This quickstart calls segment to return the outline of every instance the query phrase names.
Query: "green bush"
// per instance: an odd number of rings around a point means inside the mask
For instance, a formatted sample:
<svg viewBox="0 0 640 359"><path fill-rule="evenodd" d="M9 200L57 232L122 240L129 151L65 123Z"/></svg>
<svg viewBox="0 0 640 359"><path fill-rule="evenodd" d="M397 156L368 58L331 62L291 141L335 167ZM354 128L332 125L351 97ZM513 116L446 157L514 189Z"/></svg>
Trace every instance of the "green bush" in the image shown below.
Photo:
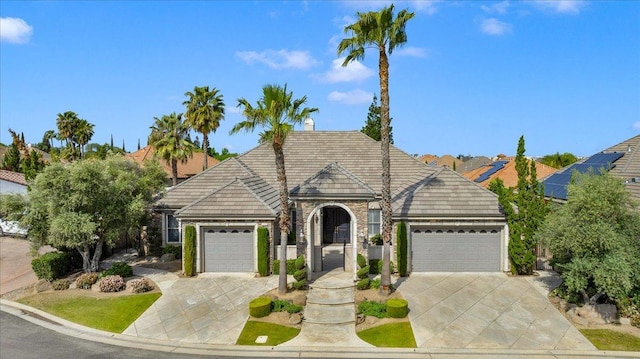
<svg viewBox="0 0 640 359"><path fill-rule="evenodd" d="M392 318L403 318L407 316L408 310L408 302L404 299L394 298L386 300L386 311L388 316Z"/></svg>
<svg viewBox="0 0 640 359"><path fill-rule="evenodd" d="M184 242L184 249L183 247L184 255L184 272L185 276L193 276L194 272L196 250L195 246L196 236L196 228L192 225L188 225L185 227Z"/></svg>
<svg viewBox="0 0 640 359"><path fill-rule="evenodd" d="M406 224L403 222L399 222L397 229L397 241L396 239L397 246L396 251L398 266L398 272L401 277L407 277L407 239Z"/></svg>
<svg viewBox="0 0 640 359"><path fill-rule="evenodd" d="M369 266L365 266L357 271L357 277L360 279L364 279L368 278L369 274L369 270L370 268Z"/></svg>
<svg viewBox="0 0 640 359"><path fill-rule="evenodd" d="M383 241L381 235L382 234L377 234L371 237L370 238L370 243L372 243L374 245L383 245Z"/></svg>
<svg viewBox="0 0 640 359"><path fill-rule="evenodd" d="M296 280L293 284L294 289L303 289L306 285L306 281L307 271L306 267L305 258L303 255L299 255L295 261L295 266L298 270L294 274L294 279Z"/></svg>
<svg viewBox="0 0 640 359"><path fill-rule="evenodd" d="M367 264L366 258L361 254L359 252L357 255L357 263L359 267L360 268L364 268Z"/></svg>
<svg viewBox="0 0 640 359"><path fill-rule="evenodd" d="M367 316L373 316L379 318L383 318L387 316L386 309L386 304L375 301L369 301L365 300L358 304L358 313Z"/></svg>
<svg viewBox="0 0 640 359"><path fill-rule="evenodd" d="M249 312L250 316L258 318L263 317L269 315L271 311L272 301L270 297L263 296L253 299L249 304Z"/></svg>
<svg viewBox="0 0 640 359"><path fill-rule="evenodd" d="M307 278L307 270L308 269L304 268L300 270L298 270L295 272L294 272L293 276L296 281L299 281Z"/></svg>
<svg viewBox="0 0 640 359"><path fill-rule="evenodd" d="M369 278L364 278L366 279L362 279L357 282L356 287L359 290L365 290L369 288L371 282Z"/></svg>
<svg viewBox="0 0 640 359"><path fill-rule="evenodd" d="M293 275L295 272L295 259L288 259L286 262L287 274ZM273 262L273 266L272 271L274 275L279 275L280 261L281 260L275 259Z"/></svg>
<svg viewBox="0 0 640 359"><path fill-rule="evenodd" d="M57 279L59 280L54 280L52 283L52 288L57 291L58 290L65 290L69 288L70 286L70 281L67 279Z"/></svg>
<svg viewBox="0 0 640 359"><path fill-rule="evenodd" d="M131 266L125 262L114 262L112 267L102 272L100 276L103 278L110 275L118 275L124 278L133 276L133 270Z"/></svg>
<svg viewBox="0 0 640 359"><path fill-rule="evenodd" d="M267 228L263 227L259 227L257 233L258 237L257 242L258 272L260 276L269 276L269 232Z"/></svg>
<svg viewBox="0 0 640 359"><path fill-rule="evenodd" d="M274 299L272 303L272 311L275 312L280 312L285 311L289 313L297 313L301 311L302 311L302 306L293 304L291 301L286 300Z"/></svg>
<svg viewBox="0 0 640 359"><path fill-rule="evenodd" d="M41 256L32 260L31 265L34 272L38 279L46 279L50 282L63 276L68 272L69 266L69 262L68 255L63 252L48 252Z"/></svg>
<svg viewBox="0 0 640 359"><path fill-rule="evenodd" d="M640 291L635 290L633 297L624 298L617 303L618 308L620 316L629 317L632 325L636 327L640 327Z"/></svg>
<svg viewBox="0 0 640 359"><path fill-rule="evenodd" d="M376 278L376 279L371 280L370 285L371 288L378 289L380 288L380 282L381 282L380 278Z"/></svg>
<svg viewBox="0 0 640 359"><path fill-rule="evenodd" d="M101 279L98 285L101 292L118 292L126 289L126 284L122 277L118 275L110 275Z"/></svg>
<svg viewBox="0 0 640 359"><path fill-rule="evenodd" d="M379 268L381 268L381 259L370 259L369 262L370 270L370 274L371 274L375 275L380 274Z"/></svg>
<svg viewBox="0 0 640 359"><path fill-rule="evenodd" d="M299 290L306 288L307 282L307 280L305 279L301 279L303 280L295 281L292 285L294 289Z"/></svg>
<svg viewBox="0 0 640 359"><path fill-rule="evenodd" d="M162 247L163 254L174 254L175 258L177 259L181 259L182 257L182 247L178 245L166 245Z"/></svg>
<svg viewBox="0 0 640 359"><path fill-rule="evenodd" d="M295 261L295 268L298 270L305 268L305 259L303 255L301 255L297 257Z"/></svg>
<svg viewBox="0 0 640 359"><path fill-rule="evenodd" d="M99 274L97 273L82 273L76 280L76 288L81 289L91 289L92 285L96 283L99 278Z"/></svg>

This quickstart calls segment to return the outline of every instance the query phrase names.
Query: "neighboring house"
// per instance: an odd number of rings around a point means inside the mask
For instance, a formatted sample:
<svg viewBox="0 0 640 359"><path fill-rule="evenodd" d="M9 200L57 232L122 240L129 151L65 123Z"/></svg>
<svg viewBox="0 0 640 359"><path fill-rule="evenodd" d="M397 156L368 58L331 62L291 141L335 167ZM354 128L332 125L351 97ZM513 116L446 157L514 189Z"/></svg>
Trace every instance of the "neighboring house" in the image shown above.
<svg viewBox="0 0 640 359"><path fill-rule="evenodd" d="M506 188L517 187L518 180L518 176L515 165L515 159L509 157L505 157L501 159L467 172L463 173L464 176L477 183L487 189L489 184L492 180L498 178L502 180ZM544 178L558 171L555 168L536 162L536 168L537 178L540 179Z"/></svg>
<svg viewBox="0 0 640 359"><path fill-rule="evenodd" d="M193 156L186 161L187 162L178 161L177 165L178 173L178 181L181 182L201 172L203 167L204 159L204 152L193 152ZM126 154L125 157L133 159L138 165L143 166L144 161L156 158L166 173L168 178L172 178L172 170L170 165L164 160L156 156L154 146L148 145L135 152ZM208 155L207 164L209 168L220 162Z"/></svg>
<svg viewBox="0 0 640 359"><path fill-rule="evenodd" d="M0 194L8 194L13 193L26 194L27 190L27 182L25 179L24 174L5 170L0 170ZM0 235L10 234L11 235L20 235L22 236L26 235L26 230L20 228L17 222L11 221L7 221L0 217Z"/></svg>
<svg viewBox="0 0 640 359"><path fill-rule="evenodd" d="M559 202L563 202L567 200L567 187L570 182L573 172L576 171L583 173L587 172L590 168L597 172L601 169L608 171L612 175L617 176L625 181L625 186L635 200L640 202L640 135L635 136L604 150L589 157L584 158L579 161L560 170L554 174L544 179L545 192L545 196Z"/></svg>
<svg viewBox="0 0 640 359"><path fill-rule="evenodd" d="M296 253L305 255L311 273L328 269L330 260L338 259L345 270L356 273L356 252L368 256L369 237L380 233L381 165L380 143L359 132L307 131L291 132L284 145L286 171L292 210L292 231L297 240ZM429 166L391 145L391 181L393 220L395 224L403 220L408 226L409 260L408 270L415 272L498 272L508 270L507 248L508 242L508 228L496 196L448 168ZM258 226L268 227L271 235L271 257L277 256L276 246L280 243L278 221L280 211L274 154L270 143L265 143L235 158L230 158L168 190L156 203L156 210L162 213L164 243L181 243L183 230L187 224L196 226L196 272L255 272L257 268L256 242Z"/></svg>
<svg viewBox="0 0 640 359"><path fill-rule="evenodd" d="M427 154L420 157L420 161L432 166L445 166L453 169L455 166L456 172L460 165L461 166L463 162L460 160L450 155L445 155L440 157L433 155Z"/></svg>
<svg viewBox="0 0 640 359"><path fill-rule="evenodd" d="M465 173L481 167L490 164L494 162L491 158L484 156L477 156L463 162L461 166L457 167L457 171L460 173Z"/></svg>

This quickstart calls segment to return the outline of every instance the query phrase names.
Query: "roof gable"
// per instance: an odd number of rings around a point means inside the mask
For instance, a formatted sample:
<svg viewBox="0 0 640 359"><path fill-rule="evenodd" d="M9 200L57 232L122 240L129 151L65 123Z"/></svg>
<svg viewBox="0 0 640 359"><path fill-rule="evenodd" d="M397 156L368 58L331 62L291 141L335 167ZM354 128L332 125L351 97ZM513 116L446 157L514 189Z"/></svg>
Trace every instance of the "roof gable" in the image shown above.
<svg viewBox="0 0 640 359"><path fill-rule="evenodd" d="M356 197L360 198L364 197L371 198L375 197L375 191L366 183L337 163L331 163L311 177L292 189L289 193L294 197L347 197L351 198Z"/></svg>

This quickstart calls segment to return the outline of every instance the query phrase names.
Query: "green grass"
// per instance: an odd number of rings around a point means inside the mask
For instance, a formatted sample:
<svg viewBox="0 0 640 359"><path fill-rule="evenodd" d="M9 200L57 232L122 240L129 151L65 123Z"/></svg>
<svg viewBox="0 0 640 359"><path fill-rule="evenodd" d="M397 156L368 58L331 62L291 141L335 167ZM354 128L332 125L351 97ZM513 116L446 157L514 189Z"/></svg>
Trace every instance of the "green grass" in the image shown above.
<svg viewBox="0 0 640 359"><path fill-rule="evenodd" d="M640 338L632 335L611 330L605 329L581 329L580 332L600 350L627 351L640 351Z"/></svg>
<svg viewBox="0 0 640 359"><path fill-rule="evenodd" d="M18 302L41 310L72 322L96 329L117 333L121 333L132 323L151 305L162 295L158 292L130 295L125 295L103 298L98 298L88 295L79 295L75 296L61 295L57 292L43 293L20 299Z"/></svg>
<svg viewBox="0 0 640 359"><path fill-rule="evenodd" d="M301 330L299 329L266 322L253 321L249 320L246 323L236 343L238 345L252 345L275 346L290 340L297 336ZM255 343L258 336L268 336L266 343L260 344Z"/></svg>
<svg viewBox="0 0 640 359"><path fill-rule="evenodd" d="M411 326L409 322L402 322L396 323L385 324L358 332L357 335L363 340L377 347L392 347L413 348L417 347Z"/></svg>

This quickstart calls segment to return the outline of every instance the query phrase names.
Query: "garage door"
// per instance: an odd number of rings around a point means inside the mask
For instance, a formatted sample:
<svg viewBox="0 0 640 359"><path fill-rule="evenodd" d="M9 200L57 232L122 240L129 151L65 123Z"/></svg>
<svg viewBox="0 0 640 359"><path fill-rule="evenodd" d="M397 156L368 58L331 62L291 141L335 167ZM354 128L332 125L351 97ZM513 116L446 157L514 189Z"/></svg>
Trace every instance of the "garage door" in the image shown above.
<svg viewBox="0 0 640 359"><path fill-rule="evenodd" d="M499 272L501 263L500 256L500 229L434 229L412 229L411 237L412 255L412 271L417 272Z"/></svg>
<svg viewBox="0 0 640 359"><path fill-rule="evenodd" d="M253 229L245 228L208 228L204 230L204 242L203 246L204 258L204 272L254 272L254 252Z"/></svg>

